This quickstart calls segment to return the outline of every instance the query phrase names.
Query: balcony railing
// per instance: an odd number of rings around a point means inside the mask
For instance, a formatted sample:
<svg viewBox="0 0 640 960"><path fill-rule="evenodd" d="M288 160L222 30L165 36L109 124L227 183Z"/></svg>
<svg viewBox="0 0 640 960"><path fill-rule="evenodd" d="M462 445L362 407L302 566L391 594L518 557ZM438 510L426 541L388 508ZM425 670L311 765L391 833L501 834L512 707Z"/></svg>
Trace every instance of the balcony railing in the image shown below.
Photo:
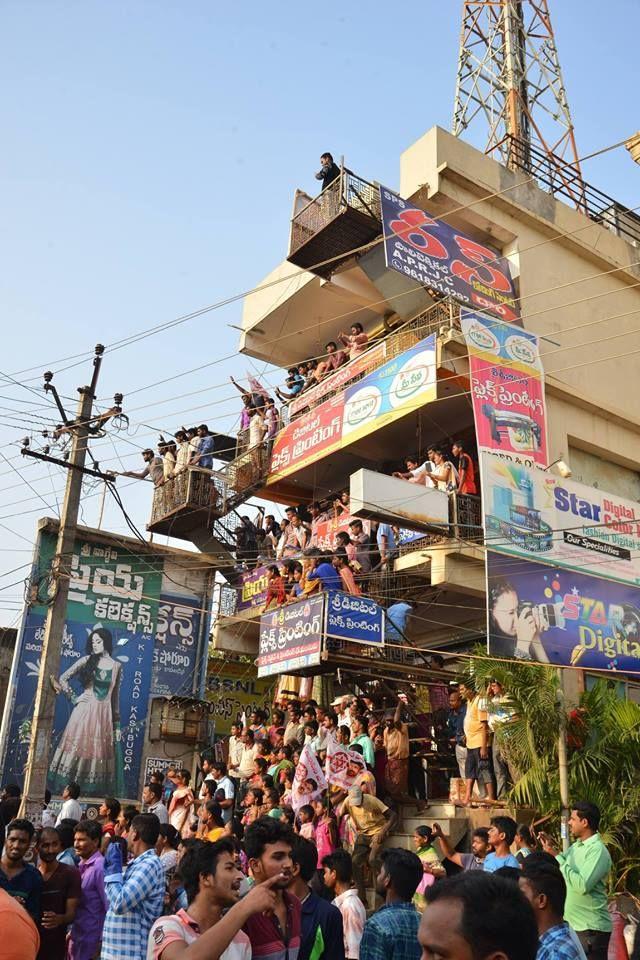
<svg viewBox="0 0 640 960"><path fill-rule="evenodd" d="M296 192L292 219L288 259L297 265L321 275L329 275L341 261L341 255L350 255L352 251L370 242L381 232L381 220L379 190L377 186L357 176L343 167L339 176L318 196L313 198L301 190Z"/></svg>
<svg viewBox="0 0 640 960"><path fill-rule="evenodd" d="M147 527L150 531L187 539L189 532L197 528L210 527L216 518L223 516L228 510L227 500L228 496L227 484L222 476L196 467L191 468L170 478L163 484L154 488L154 492L151 519Z"/></svg>
<svg viewBox="0 0 640 960"><path fill-rule="evenodd" d="M400 545L399 551L401 556L441 544L446 544L454 540L470 545L483 543L483 534L481 508L481 497L473 495L453 493L449 495L449 525L448 532L428 534Z"/></svg>

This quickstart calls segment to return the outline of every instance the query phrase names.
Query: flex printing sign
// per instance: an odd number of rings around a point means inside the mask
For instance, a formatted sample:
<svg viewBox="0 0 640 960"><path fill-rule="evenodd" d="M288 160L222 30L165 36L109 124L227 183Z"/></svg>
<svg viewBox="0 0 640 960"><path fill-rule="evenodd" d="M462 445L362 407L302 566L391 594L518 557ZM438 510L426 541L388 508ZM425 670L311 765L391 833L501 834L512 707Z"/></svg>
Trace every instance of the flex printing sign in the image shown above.
<svg viewBox="0 0 640 960"><path fill-rule="evenodd" d="M325 632L325 594L320 594L292 604L268 611L261 616L260 627L258 667L258 677L268 676L274 674L285 674L311 666L319 664L321 658L322 640Z"/></svg>
<svg viewBox="0 0 640 960"><path fill-rule="evenodd" d="M442 220L432 217L422 209L415 207L390 190L380 186L380 192L386 263L388 267L425 286L433 288L469 307L476 308L510 322L517 321L520 315L508 261L495 249L478 243Z"/></svg>
<svg viewBox="0 0 640 960"><path fill-rule="evenodd" d="M355 596L337 591L331 591L328 595L326 631L328 638L382 646L384 642L384 611L378 604L368 598Z"/></svg>

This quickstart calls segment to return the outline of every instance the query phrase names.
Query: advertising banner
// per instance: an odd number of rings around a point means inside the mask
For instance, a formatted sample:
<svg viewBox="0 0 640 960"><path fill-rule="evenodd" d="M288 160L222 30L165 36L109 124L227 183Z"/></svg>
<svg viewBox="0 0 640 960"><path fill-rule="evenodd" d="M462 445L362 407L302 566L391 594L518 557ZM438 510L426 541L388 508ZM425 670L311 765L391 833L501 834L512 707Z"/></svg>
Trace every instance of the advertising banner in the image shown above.
<svg viewBox="0 0 640 960"><path fill-rule="evenodd" d="M259 652L258 661L258 677L287 673L320 663L325 617L325 595L319 595L263 613L260 622Z"/></svg>
<svg viewBox="0 0 640 960"><path fill-rule="evenodd" d="M381 341L368 350L342 366L316 386L291 400L289 404L289 413L291 417L317 403L328 393L341 389L347 382L383 362L386 355L386 341Z"/></svg>
<svg viewBox="0 0 640 960"><path fill-rule="evenodd" d="M640 585L640 504L547 472L504 461L486 453L482 455L487 536L493 549L624 582Z"/></svg>
<svg viewBox="0 0 640 960"><path fill-rule="evenodd" d="M277 436L274 444L268 483L274 482L377 430L436 398L436 366L435 335L431 334L339 395L332 398L288 425Z"/></svg>
<svg viewBox="0 0 640 960"><path fill-rule="evenodd" d="M343 532L350 533L349 525L355 518L349 514L343 513L338 517L333 517L327 520L319 521L315 527L311 540L311 544L323 550L332 550L336 548L336 537L339 532ZM369 535L371 528L371 524L369 520L362 520L363 528L363 532Z"/></svg>
<svg viewBox="0 0 640 960"><path fill-rule="evenodd" d="M326 634L333 640L341 640L382 646L384 642L384 610L374 601L364 597L359 597L338 591L328 592Z"/></svg>
<svg viewBox="0 0 640 960"><path fill-rule="evenodd" d="M640 671L640 589L625 584L527 560L521 560L488 551L487 558L489 591L488 596L488 649L491 656L512 657L586 668L626 671Z"/></svg>
<svg viewBox="0 0 640 960"><path fill-rule="evenodd" d="M536 335L480 314L461 309L461 322L469 353L472 399L479 451L488 450L516 463L535 464L545 467L548 463L544 374Z"/></svg>
<svg viewBox="0 0 640 960"><path fill-rule="evenodd" d="M267 564L241 574L239 584L237 599L236 611L238 612L255 609L263 606L266 601L268 568Z"/></svg>
<svg viewBox="0 0 640 960"><path fill-rule="evenodd" d="M430 216L423 210L412 205L387 188L380 187L381 207L385 249L386 265L416 282L435 289L457 300L463 305L478 309L509 322L515 321L521 316L508 261L495 249L480 244L442 220Z"/></svg>
<svg viewBox="0 0 640 960"><path fill-rule="evenodd" d="M72 557L67 618L61 643L60 673L51 680L57 692L52 738L48 787L58 796L69 781L78 781L84 797L138 798L149 701L154 690L161 694L192 693L198 688L198 651L209 620L205 613L207 573L185 573L172 584L175 593L164 592L165 568L173 565L164 555L150 553L146 548L131 549L117 537L110 545L106 534L95 537L79 534ZM39 534L31 585L37 595L28 608L16 651L12 680L3 727L5 747L3 777L21 784L29 746L47 609L46 586L56 545L56 534L43 529Z"/></svg>
<svg viewBox="0 0 640 960"><path fill-rule="evenodd" d="M230 734L231 725L245 713L249 716L255 709L267 709L273 700L274 680L268 679L259 679L254 663L242 663L217 659L209 659L206 686L206 699L214 704L215 730L217 734Z"/></svg>

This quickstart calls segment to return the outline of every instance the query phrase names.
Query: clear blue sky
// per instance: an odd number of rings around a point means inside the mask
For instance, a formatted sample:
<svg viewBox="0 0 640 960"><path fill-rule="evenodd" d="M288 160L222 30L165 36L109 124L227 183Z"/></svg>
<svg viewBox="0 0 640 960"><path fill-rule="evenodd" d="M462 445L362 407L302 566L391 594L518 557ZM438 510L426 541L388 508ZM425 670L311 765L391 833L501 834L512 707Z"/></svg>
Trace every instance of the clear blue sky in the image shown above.
<svg viewBox="0 0 640 960"><path fill-rule="evenodd" d="M4 2L0 21L2 106L0 279L3 343L1 370L39 390L41 372L57 360L108 343L252 287L284 256L294 187L314 190L318 153L328 148L367 178L397 185L399 153L435 123L449 128L454 92L461 5L457 0L362 4L246 3L78 2ZM112 468L142 463L136 450L157 439L142 423L171 427L203 420L220 429L232 429L239 400L226 378L244 373L250 362L239 357L127 398L135 389L235 352L242 305L237 303L106 357L99 394L104 398L122 390L132 421L131 435L96 445L95 456ZM550 6L581 155L634 133L640 6L636 0L553 2ZM52 505L63 489L59 470L14 458L20 477L0 459L0 624L14 620L21 587L2 589L27 571L7 572L28 560L38 516L51 513L24 480ZM586 178L633 208L640 202L640 172L621 149L586 166ZM37 397L10 383L0 384L0 426L5 457L13 458L25 429L17 409L48 416ZM134 518L143 528L151 493L149 486L123 483L121 492ZM90 373L88 363L57 375L59 389L70 397ZM105 524L120 533L127 530L120 515L109 508ZM84 520L91 525L97 517L97 496L84 502ZM207 391L181 400L177 395L198 390Z"/></svg>

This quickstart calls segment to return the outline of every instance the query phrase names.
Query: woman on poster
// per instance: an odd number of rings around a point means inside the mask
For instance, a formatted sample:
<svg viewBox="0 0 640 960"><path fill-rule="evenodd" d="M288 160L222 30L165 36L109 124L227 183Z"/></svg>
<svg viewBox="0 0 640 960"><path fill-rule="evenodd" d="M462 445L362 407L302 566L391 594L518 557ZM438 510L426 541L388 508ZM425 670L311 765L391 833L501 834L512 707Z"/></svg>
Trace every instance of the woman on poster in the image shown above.
<svg viewBox="0 0 640 960"><path fill-rule="evenodd" d="M80 783L82 794L92 796L121 795L123 788L122 765L120 753L119 697L122 665L112 657L113 639L111 631L96 625L90 632L87 640L85 654L57 680L52 677L51 682L57 694L64 693L72 703L73 709L55 751L50 771L49 782L53 792L58 793L71 781ZM70 684L71 680L79 681L83 690L78 694Z"/></svg>

